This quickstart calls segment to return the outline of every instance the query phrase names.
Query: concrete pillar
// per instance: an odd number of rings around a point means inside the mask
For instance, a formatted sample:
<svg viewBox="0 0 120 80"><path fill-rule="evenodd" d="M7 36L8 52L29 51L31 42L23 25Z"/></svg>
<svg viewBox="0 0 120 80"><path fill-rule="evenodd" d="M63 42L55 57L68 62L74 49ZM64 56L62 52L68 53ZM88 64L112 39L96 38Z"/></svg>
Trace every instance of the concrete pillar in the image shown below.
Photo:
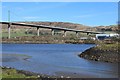
<svg viewBox="0 0 120 80"><path fill-rule="evenodd" d="M51 29L51 32L53 36L54 34L54 29Z"/></svg>
<svg viewBox="0 0 120 80"><path fill-rule="evenodd" d="M63 37L66 37L66 31L64 31L64 33Z"/></svg>
<svg viewBox="0 0 120 80"><path fill-rule="evenodd" d="M9 22L8 27L8 38L10 39L11 36L10 32L10 28L11 26Z"/></svg>
<svg viewBox="0 0 120 80"><path fill-rule="evenodd" d="M39 27L37 27L37 36L39 36Z"/></svg>
<svg viewBox="0 0 120 80"><path fill-rule="evenodd" d="M89 35L89 33L86 34Z"/></svg>
<svg viewBox="0 0 120 80"><path fill-rule="evenodd" d="M76 37L78 37L79 36L77 31L76 33Z"/></svg>

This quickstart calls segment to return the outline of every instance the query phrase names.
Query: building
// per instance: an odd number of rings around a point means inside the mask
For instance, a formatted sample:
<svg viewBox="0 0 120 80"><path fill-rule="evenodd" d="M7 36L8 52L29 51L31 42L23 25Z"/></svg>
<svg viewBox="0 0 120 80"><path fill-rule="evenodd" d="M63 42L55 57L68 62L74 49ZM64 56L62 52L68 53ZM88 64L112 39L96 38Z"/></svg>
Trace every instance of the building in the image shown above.
<svg viewBox="0 0 120 80"><path fill-rule="evenodd" d="M114 37L119 37L119 34L96 34L96 39L101 40L105 40L103 39Z"/></svg>

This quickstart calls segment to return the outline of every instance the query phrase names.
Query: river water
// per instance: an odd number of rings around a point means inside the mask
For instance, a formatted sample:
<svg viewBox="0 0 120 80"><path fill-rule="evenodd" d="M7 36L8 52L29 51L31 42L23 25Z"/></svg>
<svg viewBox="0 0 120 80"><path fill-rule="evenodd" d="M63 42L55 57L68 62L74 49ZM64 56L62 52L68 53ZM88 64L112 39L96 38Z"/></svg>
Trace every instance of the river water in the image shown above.
<svg viewBox="0 0 120 80"><path fill-rule="evenodd" d="M117 70L118 72L118 65L114 63L99 62L87 60L82 58L78 57L78 53L79 54L89 48L94 46L96 45L90 44L2 44L2 55L3 53L2 60L3 58L2 64L3 66L7 66L12 67L17 69L22 70L30 71L43 74L59 76L63 75L65 76L78 77L87 78L85 77L103 78L113 78L118 77ZM24 59L25 55L27 58L29 55L29 58ZM20 56L21 55L23 56Z"/></svg>

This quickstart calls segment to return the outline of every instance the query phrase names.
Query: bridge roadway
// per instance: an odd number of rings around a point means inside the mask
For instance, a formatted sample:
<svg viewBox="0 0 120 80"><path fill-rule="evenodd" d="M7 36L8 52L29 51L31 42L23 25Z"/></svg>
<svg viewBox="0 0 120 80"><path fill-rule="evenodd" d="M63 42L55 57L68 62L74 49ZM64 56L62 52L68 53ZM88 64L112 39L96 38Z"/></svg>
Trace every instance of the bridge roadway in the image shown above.
<svg viewBox="0 0 120 80"><path fill-rule="evenodd" d="M52 26L40 25L32 24L22 23L8 22L0 22L2 24L7 24L8 25L8 29L9 37L10 39L10 29L11 25L16 25L30 27L36 27L37 29L37 34L39 37L39 28L44 28L51 29L52 33L53 36L54 34L54 30L60 30L64 31L64 36L66 36L66 31L69 31L76 32L76 36L78 36L78 32L86 33L89 34L89 33L94 34L104 34L101 32L88 31L84 30L78 30L74 29L64 28Z"/></svg>

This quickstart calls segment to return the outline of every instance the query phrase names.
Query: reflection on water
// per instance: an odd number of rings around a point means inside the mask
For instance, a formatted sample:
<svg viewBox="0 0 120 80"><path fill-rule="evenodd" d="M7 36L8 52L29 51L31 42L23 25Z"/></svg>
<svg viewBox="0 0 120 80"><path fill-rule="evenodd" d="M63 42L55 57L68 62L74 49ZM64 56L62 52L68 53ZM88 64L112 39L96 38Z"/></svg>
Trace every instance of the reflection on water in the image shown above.
<svg viewBox="0 0 120 80"><path fill-rule="evenodd" d="M98 62L86 60L78 57L78 53L79 54L85 50L89 48L95 46L91 44L4 44L2 45L3 61L3 65L6 66L14 67L14 68L26 70L34 72L46 74L53 75L53 74L56 75L56 73L63 72L70 72L83 74L92 75L96 77L117 77L117 71L118 69L117 64L110 63Z"/></svg>

